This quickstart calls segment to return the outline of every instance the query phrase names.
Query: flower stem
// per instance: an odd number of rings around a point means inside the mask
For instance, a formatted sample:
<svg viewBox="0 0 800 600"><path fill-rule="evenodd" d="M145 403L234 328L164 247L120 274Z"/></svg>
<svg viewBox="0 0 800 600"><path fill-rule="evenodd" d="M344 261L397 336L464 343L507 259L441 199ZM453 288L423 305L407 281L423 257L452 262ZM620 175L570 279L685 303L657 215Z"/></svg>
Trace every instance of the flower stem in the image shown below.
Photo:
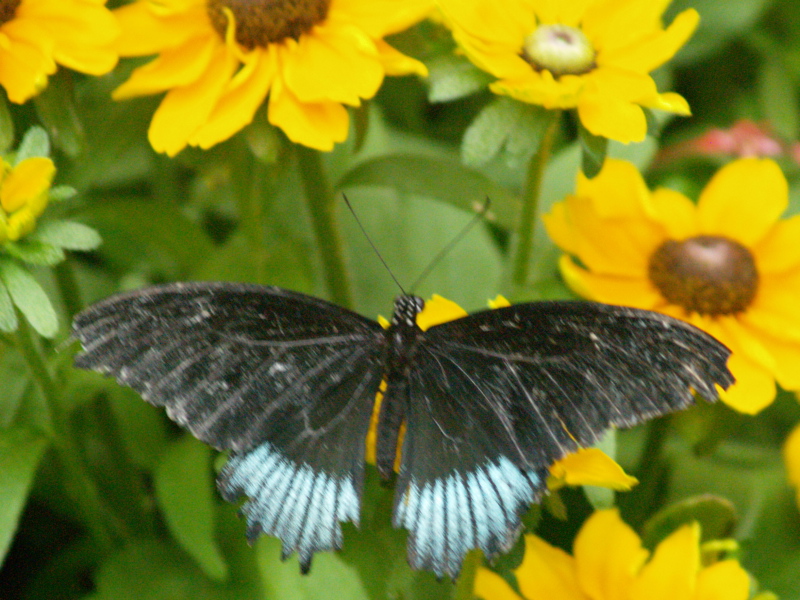
<svg viewBox="0 0 800 600"><path fill-rule="evenodd" d="M528 167L527 176L523 198L523 204L518 223L516 239L516 248L512 261L512 282L515 292L521 290L527 282L530 269L531 258L533 254L533 243L535 227L537 222L539 201L542 181L545 169L549 161L558 128L561 112L554 110L548 112L548 120L538 149L532 157Z"/></svg>
<svg viewBox="0 0 800 600"><path fill-rule="evenodd" d="M54 267L54 272L64 306L70 321L73 319L76 314L82 310L83 304L79 287L75 278L74 267L68 258Z"/></svg>
<svg viewBox="0 0 800 600"><path fill-rule="evenodd" d="M24 318L20 315L16 337L17 345L25 360L44 398L47 415L49 434L58 458L63 468L65 489L78 510L100 549L105 552L111 549L112 541L104 509L97 487L85 469L80 457L80 453L74 440L66 430L68 426L68 416L63 409L58 388L52 376Z"/></svg>
<svg viewBox="0 0 800 600"><path fill-rule="evenodd" d="M342 238L337 218L336 200L322 163L320 153L297 143L297 153L299 168L324 271L324 276L332 301L342 306L352 307L353 301L350 280L345 264Z"/></svg>

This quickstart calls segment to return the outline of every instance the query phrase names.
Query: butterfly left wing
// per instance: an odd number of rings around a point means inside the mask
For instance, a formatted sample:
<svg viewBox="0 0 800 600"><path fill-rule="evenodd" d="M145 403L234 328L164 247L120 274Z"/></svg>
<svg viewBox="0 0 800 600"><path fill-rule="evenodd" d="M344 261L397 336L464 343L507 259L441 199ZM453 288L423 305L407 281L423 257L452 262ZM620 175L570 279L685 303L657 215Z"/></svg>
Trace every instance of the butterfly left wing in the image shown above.
<svg viewBox="0 0 800 600"><path fill-rule="evenodd" d="M364 441L382 372L383 329L375 322L321 300L279 288L229 283L182 283L144 289L112 297L85 310L75 318L73 333L85 350L75 358L77 367L102 371L139 392L149 403L166 408L168 415L202 441L233 453L217 481L223 496L232 501L242 494L251 498L243 507L248 523L248 538L253 539L262 531L282 538L285 554L298 550L303 568L307 569L314 552L341 546L341 521L358 521L364 465Z"/></svg>
<svg viewBox="0 0 800 600"><path fill-rule="evenodd" d="M608 425L630 426L646 419L686 407L694 401L692 389L711 400L717 398L716 384L726 388L734 380L725 365L730 352L712 337L686 323L661 314L629 308L582 302L539 302L482 312L430 328L419 348L407 387L408 401L407 428L395 498L394 524L409 529L409 560L413 567L456 576L467 551L476 546L489 556L508 549L517 537L522 513L544 492L548 465L581 446L591 445Z"/></svg>

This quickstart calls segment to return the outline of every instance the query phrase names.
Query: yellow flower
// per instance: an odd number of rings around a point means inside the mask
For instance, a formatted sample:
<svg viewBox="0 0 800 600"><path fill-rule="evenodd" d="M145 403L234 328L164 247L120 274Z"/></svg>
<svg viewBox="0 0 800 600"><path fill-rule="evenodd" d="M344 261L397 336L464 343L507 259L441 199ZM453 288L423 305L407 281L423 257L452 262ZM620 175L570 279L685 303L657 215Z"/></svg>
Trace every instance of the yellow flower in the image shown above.
<svg viewBox="0 0 800 600"><path fill-rule="evenodd" d="M572 600L747 600L749 593L749 577L736 560L724 560L705 566L701 563L700 529L696 523L685 525L675 531L658 545L652 557L647 561L649 554L634 531L622 521L615 509L597 511L585 523L575 539L572 556L533 535L525 535L526 552L522 563L515 573L522 597L529 600L545 599ZM474 594L485 600L520 600L520 596L497 574L481 566L476 576Z"/></svg>
<svg viewBox="0 0 800 600"><path fill-rule="evenodd" d="M43 90L47 84L47 77L55 72L58 64L87 74L100 75L110 72L118 62L113 43L119 32L119 28L111 12L105 8L105 0L0 0L0 81L12 103L23 103Z"/></svg>
<svg viewBox="0 0 800 600"><path fill-rule="evenodd" d="M789 480L790 484L796 489L798 506L800 507L800 426L797 426L789 436L785 443L783 452Z"/></svg>
<svg viewBox="0 0 800 600"><path fill-rule="evenodd" d="M49 158L41 157L34 157L23 160L13 167L4 160L0 159L0 243L8 241L16 241L33 230L37 218L43 213L48 201L50 186L55 173L55 166Z"/></svg>
<svg viewBox="0 0 800 600"><path fill-rule="evenodd" d="M665 188L650 192L633 164L608 159L599 175L591 180L579 175L575 194L556 204L544 219L550 237L567 253L559 262L564 279L576 292L592 300L659 311L686 320L713 335L734 352L727 363L737 381L721 398L740 412L756 414L775 398L775 380L790 391L800 389L800 311L796 310L800 292L800 216L780 220L788 204L788 185L778 166L772 160L751 158L735 161L722 168L706 186L696 205L682 194Z"/></svg>
<svg viewBox="0 0 800 600"><path fill-rule="evenodd" d="M627 143L644 140L647 127L643 107L659 109L683 115L690 114L689 106L682 97L674 93L659 93L649 73L670 59L692 34L699 20L697 12L690 9L679 14L668 28L663 28L661 18L669 0L583 0L576 2L557 2L546 0L439 0L439 4L453 31L454 37L472 63L499 79L489 87L494 93L507 95L524 102L541 105L548 109L577 109L581 122L593 134Z"/></svg>
<svg viewBox="0 0 800 600"><path fill-rule="evenodd" d="M627 475L619 465L598 448L580 449L558 461L550 467L551 477L547 487L554 490L567 485L574 486L587 485L607 487L616 490L629 490L638 482L635 478ZM433 326L467 316L467 312L455 303L441 296L434 294L431 300L426 301L424 308L417 316L417 325L424 331ZM382 381L380 390L377 394L370 427L366 441L366 460L373 465L376 461L376 447L378 419L386 383ZM394 470L399 472L402 445L406 424L402 424L398 441L398 447L394 465ZM511 305L506 298L499 296L488 302L492 309ZM379 316L379 322L387 329L390 322Z"/></svg>
<svg viewBox="0 0 800 600"><path fill-rule="evenodd" d="M118 47L122 56L160 55L153 61L135 70L129 80L114 92L115 99L167 92L151 122L149 138L154 149L173 156L187 145L208 148L226 139L250 123L257 109L269 94L268 119L293 141L319 150L329 150L348 136L348 114L343 105L356 106L376 93L385 75L426 74L425 66L393 49L381 38L406 28L424 17L432 7L432 0L140 0L115 11L124 31Z"/></svg>

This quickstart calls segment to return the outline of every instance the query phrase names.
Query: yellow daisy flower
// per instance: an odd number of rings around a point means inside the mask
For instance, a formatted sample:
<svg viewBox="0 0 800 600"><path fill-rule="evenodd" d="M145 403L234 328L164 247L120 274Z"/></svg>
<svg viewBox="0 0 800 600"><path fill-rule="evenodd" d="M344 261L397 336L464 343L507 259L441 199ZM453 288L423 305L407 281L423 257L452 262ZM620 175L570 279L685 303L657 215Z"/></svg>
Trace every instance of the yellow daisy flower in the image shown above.
<svg viewBox="0 0 800 600"><path fill-rule="evenodd" d="M269 96L268 120L282 129L292 141L320 150L332 150L334 143L347 139L349 117L343 105L358 106L362 100L374 97L385 75L427 74L423 64L396 51L381 38L402 30L425 17L432 7L432 0L139 0L115 11L124 30L118 47L122 56L160 55L153 61L135 70L129 80L114 92L115 99L167 92L151 122L149 138L154 149L172 156L188 145L208 148L226 139L250 123L262 102Z"/></svg>
<svg viewBox="0 0 800 600"><path fill-rule="evenodd" d="M723 560L705 566L701 560L700 529L696 523L685 525L675 531L658 545L649 561L649 554L634 531L621 520L616 509L597 511L586 521L575 539L572 556L534 535L525 535L526 552L522 563L515 573L522 598L500 576L486 568L479 568L475 582L475 594L484 600L556 599L562 600L746 600L749 595L749 577L736 560Z"/></svg>
<svg viewBox="0 0 800 600"><path fill-rule="evenodd" d="M34 230L36 220L44 211L48 202L50 186L55 173L55 166L49 158L41 157L32 157L22 161L13 167L4 160L0 158L0 243L17 240Z"/></svg>
<svg viewBox="0 0 800 600"><path fill-rule="evenodd" d="M772 160L751 158L734 161L716 173L695 204L682 194L665 188L650 192L635 166L620 160L607 160L598 176L591 180L579 174L576 193L554 206L544 218L549 236L567 253L560 261L562 275L575 292L592 300L659 311L688 321L725 343L733 352L728 364L737 382L720 397L736 410L754 415L773 401L776 393L775 380L790 391L800 389L800 311L796 310L800 292L800 215L783 220L779 219L788 206L788 185L779 167Z"/></svg>
<svg viewBox="0 0 800 600"><path fill-rule="evenodd" d="M489 87L493 92L550 109L577 109L581 122L593 134L627 143L643 140L647 131L646 118L641 107L655 108L683 115L691 114L687 102L675 93L659 93L649 73L669 60L693 33L699 20L697 12L691 9L680 13L668 28L662 28L661 16L670 1L632 0L583 0L576 2L555 2L548 0L438 0L459 45L472 63L499 79Z"/></svg>
<svg viewBox="0 0 800 600"><path fill-rule="evenodd" d="M800 426L797 426L792 432L787 439L784 446L783 453L788 475L788 479L790 483L796 490L798 506L800 507Z"/></svg>
<svg viewBox="0 0 800 600"><path fill-rule="evenodd" d="M589 485L605 487L616 490L627 491L638 482L635 478L627 475L621 467L607 455L597 448L578 449L550 466L551 476L547 486L553 491L566 485L573 486ZM467 312L456 303L441 296L434 294L431 300L426 301L424 308L416 317L417 325L424 331L432 326L468 316ZM382 381L380 391L377 395L371 422L366 441L366 461L371 464L376 464L376 448L378 419L385 385ZM402 444L405 432L405 423L400 430L394 466L394 470L399 472L400 466ZM493 309L511 305L506 298L498 296L488 304ZM384 328L389 328L389 321L379 316L379 321Z"/></svg>
<svg viewBox="0 0 800 600"><path fill-rule="evenodd" d="M119 33L119 27L111 12L105 8L105 0L0 0L0 82L12 102L23 103L46 88L48 76L56 72L57 64L91 75L102 75L112 70L117 62L117 53L112 44Z"/></svg>

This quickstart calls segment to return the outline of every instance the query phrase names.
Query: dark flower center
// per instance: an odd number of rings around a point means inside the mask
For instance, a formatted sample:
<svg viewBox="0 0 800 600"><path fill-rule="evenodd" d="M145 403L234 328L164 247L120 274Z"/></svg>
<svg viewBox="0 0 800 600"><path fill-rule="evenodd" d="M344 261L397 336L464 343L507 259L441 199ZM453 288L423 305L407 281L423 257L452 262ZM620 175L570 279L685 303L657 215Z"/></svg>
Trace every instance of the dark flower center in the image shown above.
<svg viewBox="0 0 800 600"><path fill-rule="evenodd" d="M755 298L758 287L758 274L753 256L749 250L738 242L724 237L703 235L681 241L667 240L652 255L649 262L649 278L668 301L684 308L688 313L693 312L710 316L729 315L745 311Z"/></svg>
<svg viewBox="0 0 800 600"><path fill-rule="evenodd" d="M208 0L207 10L213 26L220 36L224 37L228 24L228 18L223 9L228 8L235 17L237 42L249 50L257 46L264 47L288 38L298 39L318 24L324 21L328 13L331 0Z"/></svg>
<svg viewBox="0 0 800 600"><path fill-rule="evenodd" d="M595 58L595 51L591 43L583 32L577 28L561 24L541 25L525 38L522 56L536 71L549 70L555 78L569 74L578 75L588 73L596 67Z"/></svg>
<svg viewBox="0 0 800 600"><path fill-rule="evenodd" d="M0 25L4 24L12 20L16 17L16 12L21 3L22 0L0 0Z"/></svg>

